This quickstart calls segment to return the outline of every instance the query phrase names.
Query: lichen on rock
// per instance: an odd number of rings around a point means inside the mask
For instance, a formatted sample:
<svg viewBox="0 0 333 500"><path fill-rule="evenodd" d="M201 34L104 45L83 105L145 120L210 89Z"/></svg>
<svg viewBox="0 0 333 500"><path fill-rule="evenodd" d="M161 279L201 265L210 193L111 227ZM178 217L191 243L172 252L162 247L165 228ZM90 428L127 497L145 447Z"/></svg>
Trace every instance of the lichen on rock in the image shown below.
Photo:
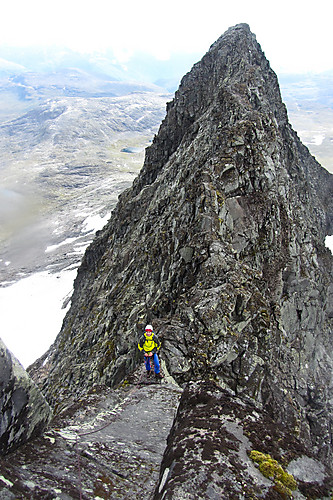
<svg viewBox="0 0 333 500"><path fill-rule="evenodd" d="M284 470L282 466L268 454L263 453L255 450L250 451L250 458L255 462L259 464L259 469L262 474L273 481L278 492L291 498L292 496L292 490L295 490L297 488L297 484L293 476Z"/></svg>

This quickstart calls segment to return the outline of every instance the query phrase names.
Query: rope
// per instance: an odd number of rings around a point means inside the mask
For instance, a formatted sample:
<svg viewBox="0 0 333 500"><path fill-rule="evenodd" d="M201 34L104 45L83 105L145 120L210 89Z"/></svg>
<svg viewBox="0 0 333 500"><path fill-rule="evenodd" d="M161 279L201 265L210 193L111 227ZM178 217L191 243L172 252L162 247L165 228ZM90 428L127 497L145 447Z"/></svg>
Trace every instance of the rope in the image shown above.
<svg viewBox="0 0 333 500"><path fill-rule="evenodd" d="M98 432L104 429L109 426L113 422L114 418L118 416L120 412L124 410L133 394L138 390L141 381L145 372L144 370L143 370L135 386L129 393L127 397L124 401L120 411L116 414L103 426L84 433L76 433L76 448L77 460L78 474L79 486L80 500L83 498L82 493L82 477L80 460L79 445L79 438L85 436L93 434Z"/></svg>

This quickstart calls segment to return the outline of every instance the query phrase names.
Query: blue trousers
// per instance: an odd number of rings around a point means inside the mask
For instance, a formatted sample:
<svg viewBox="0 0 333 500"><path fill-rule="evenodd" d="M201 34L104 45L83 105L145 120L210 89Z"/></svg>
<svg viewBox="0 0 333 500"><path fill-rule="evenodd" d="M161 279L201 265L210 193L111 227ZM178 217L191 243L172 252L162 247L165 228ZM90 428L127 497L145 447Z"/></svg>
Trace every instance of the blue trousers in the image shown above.
<svg viewBox="0 0 333 500"><path fill-rule="evenodd" d="M160 371L160 367L159 360L157 353L154 353L153 357L154 361L154 370L157 375ZM150 371L151 367L150 361L150 357L145 357L145 366L147 371Z"/></svg>

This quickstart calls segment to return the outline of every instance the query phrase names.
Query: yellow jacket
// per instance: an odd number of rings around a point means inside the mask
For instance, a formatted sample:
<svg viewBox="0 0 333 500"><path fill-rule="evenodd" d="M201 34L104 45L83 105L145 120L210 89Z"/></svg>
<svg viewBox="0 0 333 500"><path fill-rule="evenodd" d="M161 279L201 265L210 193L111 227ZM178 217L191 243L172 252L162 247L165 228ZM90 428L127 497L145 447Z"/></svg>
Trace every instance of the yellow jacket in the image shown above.
<svg viewBox="0 0 333 500"><path fill-rule="evenodd" d="M161 345L161 344L154 333L152 331L150 335L146 333L144 333L140 340L138 344L138 347L140 351L144 350L146 352L152 352L150 351L156 352L160 349Z"/></svg>

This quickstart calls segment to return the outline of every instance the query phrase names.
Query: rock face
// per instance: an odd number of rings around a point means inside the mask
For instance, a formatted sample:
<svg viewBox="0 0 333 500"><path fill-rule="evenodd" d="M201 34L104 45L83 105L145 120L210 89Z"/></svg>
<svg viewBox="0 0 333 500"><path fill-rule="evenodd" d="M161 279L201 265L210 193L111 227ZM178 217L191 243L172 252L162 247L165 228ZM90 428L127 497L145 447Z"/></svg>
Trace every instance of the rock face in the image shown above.
<svg viewBox="0 0 333 500"><path fill-rule="evenodd" d="M290 498L292 494L298 499L313 498L328 498L333 484L332 476L327 468L313 457L313 452L283 426L278 424L249 398L237 398L229 391L219 388L211 382L192 383L184 391L175 421L170 433L160 472L160 480L155 492L154 499L166 499L181 500L185 498L225 499L234 498Z"/></svg>
<svg viewBox="0 0 333 500"><path fill-rule="evenodd" d="M87 250L76 280L71 309L65 318L61 332L48 353L31 369L53 406L60 407L67 394L80 395L96 383L116 386L137 363L136 344L145 322L150 322L163 340L163 356L169 371L178 383L210 379L242 400L250 398L267 416L286 429L293 439L299 439L304 449L312 449L312 458L329 464L332 457L332 367L332 322L333 310L332 255L325 245L325 236L332 233L333 217L332 176L318 164L290 126L276 77L248 25L238 25L225 33L183 79L152 144L146 151L144 166L132 187L122 194L109 222Z"/></svg>
<svg viewBox="0 0 333 500"><path fill-rule="evenodd" d="M0 480L0 498L8 500L51 499L67 500L82 498L82 500L119 498L134 499L140 498L143 490L150 499L158 480L160 464L166 444L166 439L174 417L181 391L174 383L165 381L161 384L135 384L142 377L144 369L142 364L136 373L131 385L127 384L115 390L100 386L95 387L79 401L70 404L54 419L45 433L2 458Z"/></svg>
<svg viewBox="0 0 333 500"><path fill-rule="evenodd" d="M42 394L23 368L6 347L0 339L0 454L4 455L8 452L16 448L31 438L41 433L49 422L52 415L52 411Z"/></svg>

